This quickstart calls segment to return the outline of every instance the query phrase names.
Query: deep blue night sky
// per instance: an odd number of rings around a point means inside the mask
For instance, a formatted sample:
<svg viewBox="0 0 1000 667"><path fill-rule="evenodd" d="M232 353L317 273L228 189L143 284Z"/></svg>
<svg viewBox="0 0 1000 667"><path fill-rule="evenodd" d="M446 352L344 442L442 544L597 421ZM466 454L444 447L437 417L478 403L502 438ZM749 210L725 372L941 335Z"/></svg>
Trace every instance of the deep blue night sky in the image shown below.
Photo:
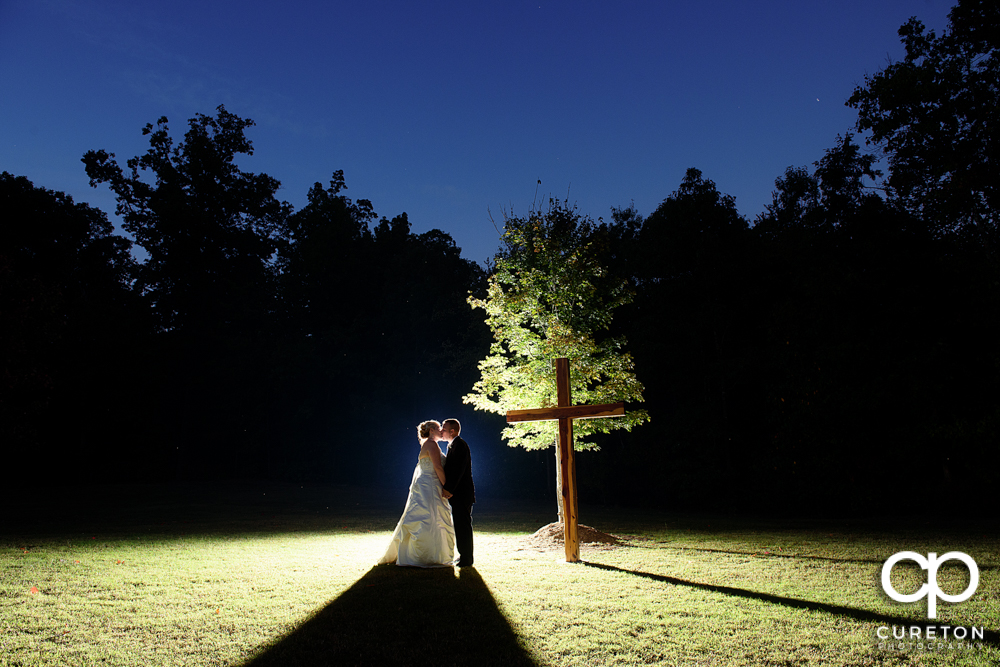
<svg viewBox="0 0 1000 667"><path fill-rule="evenodd" d="M81 0L0 0L0 168L113 213L114 201L107 189L90 189L80 158L86 150L104 148L123 161L148 147L140 128L166 114L178 139L195 113L212 114L218 105L258 123L248 133L257 151L241 165L282 180L282 197L299 208L310 185L343 168L351 197L370 199L380 216L408 212L415 233L438 227L453 236L467 258L482 261L494 253L498 240L488 212L499 220L505 208L522 215L531 204L540 178L539 196L567 197L595 218L632 201L644 216L676 189L687 167L699 167L752 220L769 201L774 180L789 166L812 165L855 120L844 101L863 78L904 53L895 32L912 14L940 31L952 3L942 0L839 0L835 2L467 2L141 2Z"/></svg>

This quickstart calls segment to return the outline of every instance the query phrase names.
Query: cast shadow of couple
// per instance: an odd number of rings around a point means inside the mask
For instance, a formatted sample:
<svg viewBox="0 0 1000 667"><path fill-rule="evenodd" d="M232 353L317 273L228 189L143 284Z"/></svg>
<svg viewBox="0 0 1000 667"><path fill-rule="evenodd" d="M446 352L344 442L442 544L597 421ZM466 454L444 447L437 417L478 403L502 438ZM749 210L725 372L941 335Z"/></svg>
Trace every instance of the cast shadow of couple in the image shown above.
<svg viewBox="0 0 1000 667"><path fill-rule="evenodd" d="M473 568L416 569L381 565L374 567L349 589L296 629L246 663L245 667L336 665L494 665L533 666L538 664L521 644L479 573Z"/></svg>

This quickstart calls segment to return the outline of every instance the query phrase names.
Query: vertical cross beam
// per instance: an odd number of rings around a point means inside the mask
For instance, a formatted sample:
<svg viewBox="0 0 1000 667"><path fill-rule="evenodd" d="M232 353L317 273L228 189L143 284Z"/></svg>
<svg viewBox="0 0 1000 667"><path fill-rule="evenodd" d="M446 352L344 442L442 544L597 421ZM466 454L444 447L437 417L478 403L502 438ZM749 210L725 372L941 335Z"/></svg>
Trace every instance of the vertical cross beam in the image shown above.
<svg viewBox="0 0 1000 667"><path fill-rule="evenodd" d="M558 422L558 439L562 477L563 512L565 553L567 562L579 562L578 505L575 460L573 445L573 426L571 417L559 417ZM557 403L560 408L572 407L570 383L569 362L568 358L557 358L555 362L557 383Z"/></svg>
<svg viewBox="0 0 1000 667"><path fill-rule="evenodd" d="M573 419L618 417L625 415L624 403L572 406L570 384L569 359L559 357L555 362L557 382L557 407L520 409L507 411L507 423L516 423L547 421L558 421L557 443L560 468L563 509L564 542L567 562L579 562L578 505L575 459L573 447Z"/></svg>

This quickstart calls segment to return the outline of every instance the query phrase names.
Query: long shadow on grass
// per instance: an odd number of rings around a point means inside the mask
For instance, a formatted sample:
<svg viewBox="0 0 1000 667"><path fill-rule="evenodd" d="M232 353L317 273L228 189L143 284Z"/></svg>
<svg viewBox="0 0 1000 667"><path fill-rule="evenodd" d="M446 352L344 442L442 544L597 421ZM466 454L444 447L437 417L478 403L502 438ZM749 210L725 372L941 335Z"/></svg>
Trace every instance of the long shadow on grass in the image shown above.
<svg viewBox="0 0 1000 667"><path fill-rule="evenodd" d="M807 554L752 551L743 551L697 547L674 546L667 544L659 544L627 538L635 545L644 548L681 551L686 552L712 553L763 558L769 558L799 560L817 560L835 563L854 563L858 564L883 565L886 559L861 559L839 558ZM977 569L981 572L1000 569L996 566L987 564L979 564ZM919 565L910 561L904 561L898 567L909 567L913 569L919 569ZM955 564L954 567L964 567Z"/></svg>
<svg viewBox="0 0 1000 667"><path fill-rule="evenodd" d="M731 596L757 600L792 608L822 611L864 622L872 622L891 625L919 626L925 628L932 626L939 628L944 624L937 622L920 622L909 618L887 615L860 609L779 596L731 587L689 581L673 577L626 569L599 563L581 561L583 565L610 571L625 573L673 585L700 589ZM1000 632L985 629L983 642L1000 647Z"/></svg>
<svg viewBox="0 0 1000 667"><path fill-rule="evenodd" d="M336 665L391 665L395 667L414 665L495 665L538 666L521 645L478 572L471 568L420 569L383 565L373 568L355 584L302 625L247 663L244 667Z"/></svg>
<svg viewBox="0 0 1000 667"><path fill-rule="evenodd" d="M789 553L791 554L756 551L744 551L698 547L691 547L675 546L667 544L658 544L635 540L634 543L642 548L669 550L684 552L714 553L740 556L778 558L819 560L838 563L850 563L882 565L885 560L869 559L852 559L838 558L805 554Z"/></svg>

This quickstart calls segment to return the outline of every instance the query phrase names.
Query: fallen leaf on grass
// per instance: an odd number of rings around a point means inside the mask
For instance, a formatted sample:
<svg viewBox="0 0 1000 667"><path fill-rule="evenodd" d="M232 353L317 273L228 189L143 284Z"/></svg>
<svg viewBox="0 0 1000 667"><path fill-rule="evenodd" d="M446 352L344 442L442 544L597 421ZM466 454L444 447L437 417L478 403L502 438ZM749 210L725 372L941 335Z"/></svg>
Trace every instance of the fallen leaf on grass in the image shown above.
<svg viewBox="0 0 1000 667"><path fill-rule="evenodd" d="M38 591L37 587L33 587L30 589L30 593L32 594L36 594L40 591Z"/></svg>

